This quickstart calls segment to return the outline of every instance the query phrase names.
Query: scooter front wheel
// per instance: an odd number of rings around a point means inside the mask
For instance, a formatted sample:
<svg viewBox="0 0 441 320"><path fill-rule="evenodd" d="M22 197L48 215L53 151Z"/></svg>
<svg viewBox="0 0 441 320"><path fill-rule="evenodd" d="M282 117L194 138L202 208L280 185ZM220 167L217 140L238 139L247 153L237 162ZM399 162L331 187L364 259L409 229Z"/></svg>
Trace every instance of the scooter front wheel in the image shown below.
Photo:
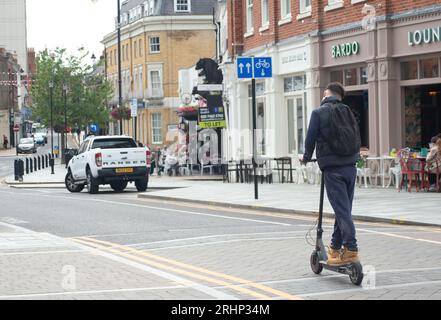
<svg viewBox="0 0 441 320"><path fill-rule="evenodd" d="M364 275L362 266L360 262L356 262L350 265L350 272L349 276L351 281L353 284L358 286L362 283Z"/></svg>
<svg viewBox="0 0 441 320"><path fill-rule="evenodd" d="M320 259L317 251L315 249L311 255L310 260L310 264L312 271L316 274L320 274L323 270L323 266L320 262Z"/></svg>

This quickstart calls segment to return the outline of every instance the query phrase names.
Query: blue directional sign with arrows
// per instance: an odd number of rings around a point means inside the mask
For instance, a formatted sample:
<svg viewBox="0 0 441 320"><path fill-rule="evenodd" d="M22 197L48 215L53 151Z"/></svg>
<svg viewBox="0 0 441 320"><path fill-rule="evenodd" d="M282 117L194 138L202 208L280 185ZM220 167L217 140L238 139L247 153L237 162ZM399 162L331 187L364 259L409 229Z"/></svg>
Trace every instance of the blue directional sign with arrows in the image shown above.
<svg viewBox="0 0 441 320"><path fill-rule="evenodd" d="M237 59L237 67L238 77L239 79L243 79L252 78L253 76L253 58L247 57L241 57Z"/></svg>
<svg viewBox="0 0 441 320"><path fill-rule="evenodd" d="M238 57L237 60L237 74L239 79L262 78L272 78L272 57Z"/></svg>

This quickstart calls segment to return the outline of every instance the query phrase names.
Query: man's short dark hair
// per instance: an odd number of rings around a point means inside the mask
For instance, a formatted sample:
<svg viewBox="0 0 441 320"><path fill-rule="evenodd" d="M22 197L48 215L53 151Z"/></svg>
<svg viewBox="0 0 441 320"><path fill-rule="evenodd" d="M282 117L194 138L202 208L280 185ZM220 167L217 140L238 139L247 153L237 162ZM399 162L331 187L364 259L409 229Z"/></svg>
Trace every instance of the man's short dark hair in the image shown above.
<svg viewBox="0 0 441 320"><path fill-rule="evenodd" d="M344 99L345 95L345 91L342 84L341 84L337 82L333 82L327 85L326 90L328 90L332 92L334 94L340 96L342 100Z"/></svg>

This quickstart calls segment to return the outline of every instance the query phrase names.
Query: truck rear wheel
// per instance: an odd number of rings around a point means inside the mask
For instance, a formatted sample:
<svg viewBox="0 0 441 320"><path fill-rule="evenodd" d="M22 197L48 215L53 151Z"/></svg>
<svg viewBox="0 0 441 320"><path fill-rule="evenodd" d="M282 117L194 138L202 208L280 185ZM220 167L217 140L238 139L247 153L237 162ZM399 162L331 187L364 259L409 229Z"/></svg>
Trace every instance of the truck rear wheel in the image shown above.
<svg viewBox="0 0 441 320"><path fill-rule="evenodd" d="M89 194L97 194L99 191L99 185L96 179L95 179L89 169L87 172L87 187Z"/></svg>
<svg viewBox="0 0 441 320"><path fill-rule="evenodd" d="M137 180L135 183L136 188L138 192L145 192L147 190L148 186L148 176L140 180Z"/></svg>

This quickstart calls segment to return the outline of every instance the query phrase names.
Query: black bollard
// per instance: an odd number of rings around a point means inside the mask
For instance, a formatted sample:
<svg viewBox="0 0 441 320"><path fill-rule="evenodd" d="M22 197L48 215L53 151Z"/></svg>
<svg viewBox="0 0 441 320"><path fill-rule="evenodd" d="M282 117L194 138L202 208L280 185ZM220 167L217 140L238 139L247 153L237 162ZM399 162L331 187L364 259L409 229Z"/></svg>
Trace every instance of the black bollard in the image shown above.
<svg viewBox="0 0 441 320"><path fill-rule="evenodd" d="M19 181L23 181L24 171L24 161L20 159L19 162Z"/></svg>
<svg viewBox="0 0 441 320"><path fill-rule="evenodd" d="M49 167L49 159L47 153L45 156L46 167Z"/></svg>
<svg viewBox="0 0 441 320"><path fill-rule="evenodd" d="M34 165L34 171L37 171L37 160L34 156L34 161L33 159Z"/></svg>
<svg viewBox="0 0 441 320"><path fill-rule="evenodd" d="M40 156L37 156L38 170L41 170L41 160Z"/></svg>
<svg viewBox="0 0 441 320"><path fill-rule="evenodd" d="M26 158L26 174L29 174L29 160L30 159Z"/></svg>
<svg viewBox="0 0 441 320"><path fill-rule="evenodd" d="M19 168L18 161L17 158L14 162L14 175L15 181L19 181Z"/></svg>
<svg viewBox="0 0 441 320"><path fill-rule="evenodd" d="M29 166L30 170L30 174L31 173L35 170L32 169L34 168L33 165L33 159L31 158L29 158L30 168Z"/></svg>

